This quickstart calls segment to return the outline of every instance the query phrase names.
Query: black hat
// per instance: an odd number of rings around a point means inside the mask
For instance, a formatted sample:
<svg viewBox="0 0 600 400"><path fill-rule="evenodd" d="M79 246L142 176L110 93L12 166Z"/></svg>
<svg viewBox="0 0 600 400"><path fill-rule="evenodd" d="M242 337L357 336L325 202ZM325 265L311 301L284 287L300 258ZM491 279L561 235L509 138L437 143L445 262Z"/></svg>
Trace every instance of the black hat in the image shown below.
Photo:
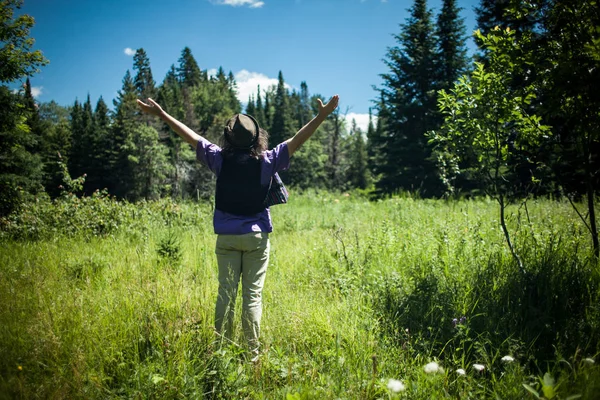
<svg viewBox="0 0 600 400"><path fill-rule="evenodd" d="M226 141L234 147L240 149L250 149L256 144L259 134L259 126L257 121L252 116L245 114L237 114L228 120L224 130L224 134Z"/></svg>

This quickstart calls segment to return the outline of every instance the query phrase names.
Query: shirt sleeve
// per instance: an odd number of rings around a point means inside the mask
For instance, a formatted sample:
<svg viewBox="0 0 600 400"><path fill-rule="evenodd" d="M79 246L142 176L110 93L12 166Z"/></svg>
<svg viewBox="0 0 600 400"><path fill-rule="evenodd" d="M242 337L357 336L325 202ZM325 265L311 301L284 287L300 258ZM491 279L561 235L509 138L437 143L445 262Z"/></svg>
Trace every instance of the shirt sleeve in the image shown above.
<svg viewBox="0 0 600 400"><path fill-rule="evenodd" d="M214 144L202 137L198 141L196 148L196 159L209 168L214 174L218 176L222 165L222 156L221 149L218 145Z"/></svg>
<svg viewBox="0 0 600 400"><path fill-rule="evenodd" d="M290 164L290 159L288 147L286 141L277 146L273 149L264 152L265 169L268 173L269 177L280 171L288 169Z"/></svg>

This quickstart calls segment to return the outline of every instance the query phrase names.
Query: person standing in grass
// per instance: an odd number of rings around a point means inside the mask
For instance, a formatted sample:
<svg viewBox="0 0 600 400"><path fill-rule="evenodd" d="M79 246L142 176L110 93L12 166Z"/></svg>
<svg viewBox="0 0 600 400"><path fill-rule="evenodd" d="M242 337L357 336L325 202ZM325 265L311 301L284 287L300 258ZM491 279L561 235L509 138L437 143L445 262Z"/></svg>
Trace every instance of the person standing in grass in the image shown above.
<svg viewBox="0 0 600 400"><path fill-rule="evenodd" d="M167 113L153 99L136 100L143 112L157 116L167 123L181 138L192 145L196 150L197 159L211 170L217 177L213 222L214 230L217 235L216 246L219 285L215 315L215 327L217 332L230 341L232 337L235 302L240 278L242 282L242 326L253 361L257 359L259 352L259 339L262 310L262 292L268 264L270 244L269 235L272 231L272 223L269 208L265 206L265 200L272 178L277 172L288 168L291 157L337 107L340 98L335 94L325 106L318 98L319 109L318 114L292 137L268 151L268 134L251 115L235 114L227 123L222 134L220 146L212 143Z"/></svg>

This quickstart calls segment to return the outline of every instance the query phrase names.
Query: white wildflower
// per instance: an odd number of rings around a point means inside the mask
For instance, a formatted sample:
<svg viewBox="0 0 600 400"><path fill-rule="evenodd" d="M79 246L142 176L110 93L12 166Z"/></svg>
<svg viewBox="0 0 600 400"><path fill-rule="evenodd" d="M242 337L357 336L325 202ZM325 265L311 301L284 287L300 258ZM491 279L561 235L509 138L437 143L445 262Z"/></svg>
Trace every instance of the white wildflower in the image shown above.
<svg viewBox="0 0 600 400"><path fill-rule="evenodd" d="M387 386L387 388L391 391L395 393L401 392L405 390L405 385L401 381L394 379L389 379Z"/></svg>
<svg viewBox="0 0 600 400"><path fill-rule="evenodd" d="M473 364L473 368L478 371L480 372L484 370L485 368L485 366L481 364Z"/></svg>
<svg viewBox="0 0 600 400"><path fill-rule="evenodd" d="M443 372L443 370L439 365L437 362L430 362L424 366L424 371L427 373L434 373Z"/></svg>
<svg viewBox="0 0 600 400"><path fill-rule="evenodd" d="M583 361L587 364L593 365L594 363L595 365L595 360L592 358L585 358Z"/></svg>
<svg viewBox="0 0 600 400"><path fill-rule="evenodd" d="M457 369L456 372L459 375L464 376L466 375L466 371L464 369L460 368L461 369Z"/></svg>
<svg viewBox="0 0 600 400"><path fill-rule="evenodd" d="M500 359L504 362L509 363L510 363L514 361L514 358L512 356L508 355L505 356Z"/></svg>

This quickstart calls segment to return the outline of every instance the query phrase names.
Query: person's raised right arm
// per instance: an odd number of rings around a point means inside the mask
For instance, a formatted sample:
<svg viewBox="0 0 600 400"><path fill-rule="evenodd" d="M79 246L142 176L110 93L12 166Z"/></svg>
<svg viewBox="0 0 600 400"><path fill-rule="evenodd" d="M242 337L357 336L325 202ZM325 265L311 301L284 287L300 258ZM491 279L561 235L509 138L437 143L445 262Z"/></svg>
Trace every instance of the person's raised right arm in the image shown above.
<svg viewBox="0 0 600 400"><path fill-rule="evenodd" d="M148 97L147 104L138 99L137 102L143 112L160 117L164 121L183 139L194 147L195 150L198 142L202 137L181 122L171 116L162 109L159 104Z"/></svg>

